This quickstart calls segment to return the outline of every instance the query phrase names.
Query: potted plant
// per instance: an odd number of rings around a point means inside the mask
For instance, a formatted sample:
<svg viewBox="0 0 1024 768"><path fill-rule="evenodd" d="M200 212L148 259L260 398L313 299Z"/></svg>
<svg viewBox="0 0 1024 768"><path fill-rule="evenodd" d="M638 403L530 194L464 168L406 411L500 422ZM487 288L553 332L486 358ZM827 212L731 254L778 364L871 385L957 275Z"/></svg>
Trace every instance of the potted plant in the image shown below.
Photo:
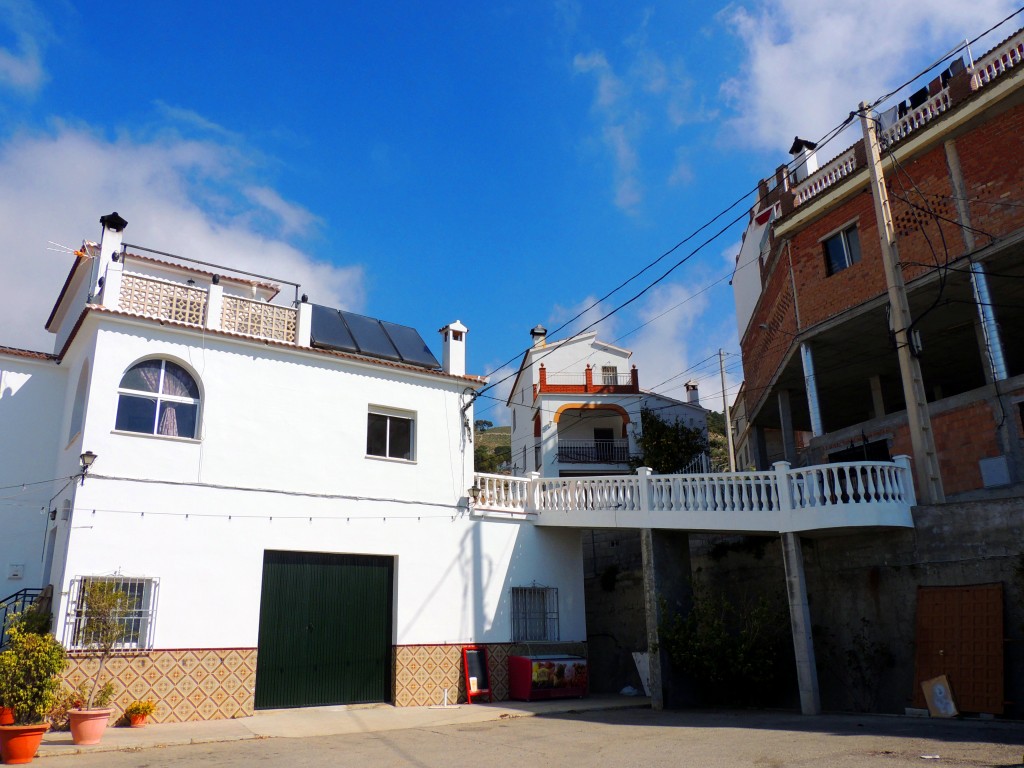
<svg viewBox="0 0 1024 768"><path fill-rule="evenodd" d="M131 702L125 709L124 714L130 721L130 727L137 728L145 726L148 716L154 713L156 706L152 700L136 700Z"/></svg>
<svg viewBox="0 0 1024 768"><path fill-rule="evenodd" d="M61 682L61 676L67 661L65 650L51 634L36 634L26 631L19 622L8 630L9 648L0 653L0 700L13 711L13 724L0 726L0 756L5 764L22 764L31 762L49 725L45 719L56 698Z"/></svg>
<svg viewBox="0 0 1024 768"><path fill-rule="evenodd" d="M79 689L81 696L77 706L68 712L73 741L77 745L97 744L106 728L113 710L107 706L113 697L114 691L112 680L101 685L104 668L118 642L122 640L125 630L121 620L132 607L132 598L118 587L115 582L102 579L83 580L79 603L79 622L76 638L81 646L98 654L98 667L93 680L82 685Z"/></svg>

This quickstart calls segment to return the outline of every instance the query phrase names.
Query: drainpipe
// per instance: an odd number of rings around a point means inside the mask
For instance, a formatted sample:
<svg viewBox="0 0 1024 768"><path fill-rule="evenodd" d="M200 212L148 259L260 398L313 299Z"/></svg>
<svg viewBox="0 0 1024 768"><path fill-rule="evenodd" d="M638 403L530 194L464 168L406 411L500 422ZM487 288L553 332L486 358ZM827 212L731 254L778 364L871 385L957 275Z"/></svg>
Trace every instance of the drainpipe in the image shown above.
<svg viewBox="0 0 1024 768"><path fill-rule="evenodd" d="M995 381L1006 379L1008 375L1001 341L988 287L987 275L982 264L971 262L971 273L972 285L980 319L981 326L992 376Z"/></svg>

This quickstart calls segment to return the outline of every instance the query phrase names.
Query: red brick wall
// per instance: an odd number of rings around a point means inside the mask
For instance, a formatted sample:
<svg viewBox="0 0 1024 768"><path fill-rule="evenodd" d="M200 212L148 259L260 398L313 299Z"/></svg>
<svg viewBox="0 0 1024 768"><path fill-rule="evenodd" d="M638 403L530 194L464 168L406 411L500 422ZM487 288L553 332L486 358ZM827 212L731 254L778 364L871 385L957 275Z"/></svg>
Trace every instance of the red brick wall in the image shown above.
<svg viewBox="0 0 1024 768"><path fill-rule="evenodd" d="M886 283L872 197L868 186L792 234L790 244L782 244L780 256L763 273L764 290L741 346L750 405L759 402L790 347L797 329L789 270L791 261L801 327L808 328L886 293ZM883 158L897 238L898 257L907 281L928 273L938 263L964 255L965 248L944 148L941 143L915 158L902 160L902 169L894 168L891 159ZM1024 117L1024 104L989 118L986 123L959 136L955 140L968 197L983 200L968 204L973 228L1000 238L1024 227ZM936 433L949 493L981 486L977 459L997 454L991 411L986 404L974 423L946 414L937 417ZM827 275L821 239L856 219L862 258L858 263L831 276ZM910 204L932 209L941 217L954 221L943 222ZM976 247L984 247L991 238L976 232ZM909 443L893 452L909 452Z"/></svg>
<svg viewBox="0 0 1024 768"><path fill-rule="evenodd" d="M978 462L982 459L1001 455L996 435L996 421L991 404L986 401L980 401L932 416L931 423L936 443L945 494L950 495L983 488L981 472ZM907 423L903 423L897 430L893 440L892 455L906 454L913 455Z"/></svg>
<svg viewBox="0 0 1024 768"><path fill-rule="evenodd" d="M811 223L794 236L792 243L792 257L801 322L805 327L814 325L886 291L885 275L881 260L881 246L877 232L873 201L869 189L865 189L842 204ZM856 218L862 259L857 263L831 276L827 276L822 238L850 223Z"/></svg>
<svg viewBox="0 0 1024 768"><path fill-rule="evenodd" d="M896 233L898 257L906 283L930 272L947 260L957 258L966 252L961 229L957 223L959 219L944 148L940 145L894 171L890 160L883 158L894 229Z"/></svg>
<svg viewBox="0 0 1024 768"><path fill-rule="evenodd" d="M998 236L1007 234L1024 226L1024 207L1019 206L1024 193L1024 106L1018 106L991 120L985 125L957 139L956 143L966 184L967 197L996 202L1002 199L1012 204L1008 207L975 202L969 204L973 227ZM976 233L978 247L986 244L990 239Z"/></svg>

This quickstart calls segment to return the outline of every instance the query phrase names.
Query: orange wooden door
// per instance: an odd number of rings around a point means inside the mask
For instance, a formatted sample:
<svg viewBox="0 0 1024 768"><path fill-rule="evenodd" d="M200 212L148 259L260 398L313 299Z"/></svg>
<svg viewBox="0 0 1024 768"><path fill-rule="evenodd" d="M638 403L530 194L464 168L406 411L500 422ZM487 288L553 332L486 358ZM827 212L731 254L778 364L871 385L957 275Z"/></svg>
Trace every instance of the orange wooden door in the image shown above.
<svg viewBox="0 0 1024 768"><path fill-rule="evenodd" d="M915 680L914 705L923 709L926 705L920 683L943 673L948 676L959 711L1001 714L1004 707L1003 584L996 583L958 587L919 587L917 597Z"/></svg>

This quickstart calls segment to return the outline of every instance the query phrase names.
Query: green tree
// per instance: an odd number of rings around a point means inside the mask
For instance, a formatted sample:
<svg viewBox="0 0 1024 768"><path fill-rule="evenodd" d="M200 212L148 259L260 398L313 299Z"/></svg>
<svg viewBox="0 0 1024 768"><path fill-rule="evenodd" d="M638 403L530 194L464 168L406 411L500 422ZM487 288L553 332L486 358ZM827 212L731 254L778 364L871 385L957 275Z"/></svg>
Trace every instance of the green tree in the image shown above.
<svg viewBox="0 0 1024 768"><path fill-rule="evenodd" d="M678 418L668 421L656 412L646 408L641 411L642 434L638 441L641 456L631 460L632 467L646 466L651 467L656 474L671 474L680 472L697 456L708 451L708 441L702 429L686 427Z"/></svg>
<svg viewBox="0 0 1024 768"><path fill-rule="evenodd" d="M113 694L113 685L100 685L105 666L117 644L125 639L126 628L123 622L125 616L136 607L137 600L124 591L113 581L102 579L91 579L83 582L81 600L82 622L80 640L88 649L98 653L99 663L95 678L89 688L84 708L103 707Z"/></svg>
<svg viewBox="0 0 1024 768"><path fill-rule="evenodd" d="M494 451L481 443L477 442L474 447L474 467L476 472L487 473L494 473L496 472L501 460L495 455Z"/></svg>
<svg viewBox="0 0 1024 768"><path fill-rule="evenodd" d="M474 421L474 428L475 432L485 432L493 428L493 422L486 420L482 419L478 419Z"/></svg>

